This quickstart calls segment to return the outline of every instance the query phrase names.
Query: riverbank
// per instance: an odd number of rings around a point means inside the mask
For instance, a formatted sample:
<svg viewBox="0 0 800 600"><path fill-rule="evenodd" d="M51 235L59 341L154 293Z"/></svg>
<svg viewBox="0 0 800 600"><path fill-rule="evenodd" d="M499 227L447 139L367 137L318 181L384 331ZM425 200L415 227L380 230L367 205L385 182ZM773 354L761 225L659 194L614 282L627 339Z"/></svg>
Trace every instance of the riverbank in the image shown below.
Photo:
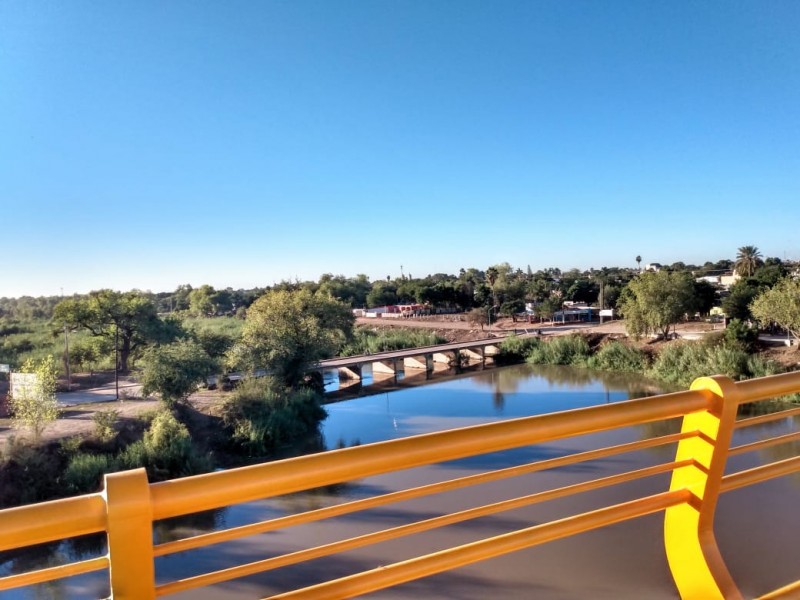
<svg viewBox="0 0 800 600"><path fill-rule="evenodd" d="M624 321L613 321L603 324L583 324L555 325L551 323L524 323L502 318L483 330L465 321L451 319L410 319L386 320L358 318L358 325L376 329L425 329L449 342L471 341L494 336L506 336L516 330L517 332L539 330L544 338L567 335L578 332L589 336L593 347L610 340L624 340L627 345L647 353L651 358L676 341L629 340L625 332ZM74 377L80 384L81 392L71 392L75 394L83 393L89 399L93 394L103 398L101 402L84 401L65 408L60 418L45 429L41 442L47 443L74 436L91 436L94 430L93 418L96 413L114 409L122 422L135 419L141 414L157 410L161 404L156 398L142 398L131 381L123 380L121 389L125 391L122 401L111 401L113 394L94 394L99 388L90 388L92 381L109 386L114 380L102 379L102 375L86 376L78 375ZM216 390L200 390L190 396L187 403L195 414L218 418L218 408L227 393ZM800 353L794 347L778 346L760 346L757 354L766 360L773 361L790 370L800 368ZM681 339L701 339L709 335L718 335L722 331L719 324L700 322L679 323L675 329ZM13 429L11 419L0 417L0 452L11 437L24 438L26 433Z"/></svg>

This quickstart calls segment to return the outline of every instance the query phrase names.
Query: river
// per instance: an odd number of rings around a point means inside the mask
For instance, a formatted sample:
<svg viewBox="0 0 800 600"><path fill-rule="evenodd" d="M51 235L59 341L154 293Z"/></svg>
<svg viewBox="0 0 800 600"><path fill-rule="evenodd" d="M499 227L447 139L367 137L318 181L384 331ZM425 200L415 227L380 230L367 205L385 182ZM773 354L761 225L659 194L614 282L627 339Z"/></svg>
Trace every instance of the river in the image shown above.
<svg viewBox="0 0 800 600"><path fill-rule="evenodd" d="M506 419L613 402L657 392L657 387L637 377L567 368L522 365L483 370L422 385L363 396L326 405L329 414L321 428L320 446L329 449ZM661 513L465 567L370 595L380 599L439 598L676 598L663 550ZM293 527L155 560L158 583L256 560L469 507L669 461L675 448L668 446L483 485L307 525ZM174 596L192 600L257 598L409 558L416 554L468 542L607 504L661 491L668 486L668 474L464 523ZM216 529L241 525L300 511L483 471L676 431L676 421L629 428L374 477L321 490L235 506L156 525L155 541L165 541ZM785 478L724 495L719 504L716 529L722 552L745 597L765 592L798 577L795 549L799 519L795 508L800 488L797 478ZM0 598L97 598L108 594L104 576L96 573L26 590L0 594ZM43 566L61 555L86 558L104 551L97 538L59 545L51 550L0 564L2 575L35 564ZM800 421L786 420L736 433L735 444L794 430ZM733 471L757 464L763 457L757 452L730 460ZM765 451L765 457L772 460L779 450Z"/></svg>

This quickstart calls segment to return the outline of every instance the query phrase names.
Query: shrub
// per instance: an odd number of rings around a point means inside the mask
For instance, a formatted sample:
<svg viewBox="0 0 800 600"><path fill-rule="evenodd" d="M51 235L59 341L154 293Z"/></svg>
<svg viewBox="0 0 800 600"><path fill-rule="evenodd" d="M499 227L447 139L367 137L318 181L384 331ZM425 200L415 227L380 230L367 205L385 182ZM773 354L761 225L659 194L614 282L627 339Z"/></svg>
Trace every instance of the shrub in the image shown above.
<svg viewBox="0 0 800 600"><path fill-rule="evenodd" d="M105 443L110 441L116 436L115 424L119 417L119 411L111 409L111 410L98 411L92 417L95 427L95 434L98 439Z"/></svg>
<svg viewBox="0 0 800 600"><path fill-rule="evenodd" d="M741 347L724 344L712 346L697 342L681 342L665 346L655 360L649 373L652 377L687 387L697 377L721 374L736 379L746 378L763 374L769 374L778 367L767 361L750 356Z"/></svg>
<svg viewBox="0 0 800 600"><path fill-rule="evenodd" d="M584 337L578 334L560 336L532 348L527 359L531 364L551 364L572 365L576 366L585 365L590 353L590 346Z"/></svg>
<svg viewBox="0 0 800 600"><path fill-rule="evenodd" d="M231 430L234 443L252 455L262 455L280 446L291 442L314 431L326 414L320 403L320 395L312 389L304 388L292 390L279 387L269 378L252 378L244 381L224 404L222 412L224 424Z"/></svg>
<svg viewBox="0 0 800 600"><path fill-rule="evenodd" d="M748 355L742 348L723 345L706 350L706 375L722 374L735 379L739 379L747 375L747 363Z"/></svg>
<svg viewBox="0 0 800 600"><path fill-rule="evenodd" d="M49 452L47 446L34 446L21 439L11 436L6 443L4 461L0 481L12 483L0 485L0 503L7 505L25 504L46 500L63 494L63 490L59 487L58 477L63 467L63 460L59 453Z"/></svg>
<svg viewBox="0 0 800 600"><path fill-rule="evenodd" d="M644 352L628 346L617 341L612 341L602 345L598 351L588 359L587 364L590 368L603 370L640 372L644 371L647 366L647 358Z"/></svg>
<svg viewBox="0 0 800 600"><path fill-rule="evenodd" d="M508 335L502 342L499 347L499 353L494 359L499 363L509 363L527 359L530 353L541 345L541 341L537 338L533 337L528 337L522 338L515 335Z"/></svg>
<svg viewBox="0 0 800 600"><path fill-rule="evenodd" d="M60 452L63 456L68 458L78 453L83 440L80 436L70 436L60 440L59 445Z"/></svg>
<svg viewBox="0 0 800 600"><path fill-rule="evenodd" d="M79 453L72 457L69 462L63 476L65 486L70 493L79 494L93 492L99 489L105 473L116 470L116 462L113 458L103 454L89 454Z"/></svg>
<svg viewBox="0 0 800 600"><path fill-rule="evenodd" d="M748 356L747 363L747 373L750 377L755 378L778 374L782 373L785 370L781 364L775 361L767 359L759 355L758 354Z"/></svg>
<svg viewBox="0 0 800 600"><path fill-rule="evenodd" d="M689 342L677 342L665 346L657 356L648 374L654 378L683 386L687 386L697 377L709 375L706 368L706 348L701 344Z"/></svg>
<svg viewBox="0 0 800 600"><path fill-rule="evenodd" d="M197 455L192 446L189 430L168 410L161 410L153 419L142 439L127 446L118 456L120 468L127 469L145 467L151 480L161 480L169 478L188 475L208 469L208 461Z"/></svg>
<svg viewBox="0 0 800 600"><path fill-rule="evenodd" d="M738 319L732 319L724 331L724 342L729 345L737 345L746 350L753 351L758 339L758 334L756 329L751 327L746 323Z"/></svg>

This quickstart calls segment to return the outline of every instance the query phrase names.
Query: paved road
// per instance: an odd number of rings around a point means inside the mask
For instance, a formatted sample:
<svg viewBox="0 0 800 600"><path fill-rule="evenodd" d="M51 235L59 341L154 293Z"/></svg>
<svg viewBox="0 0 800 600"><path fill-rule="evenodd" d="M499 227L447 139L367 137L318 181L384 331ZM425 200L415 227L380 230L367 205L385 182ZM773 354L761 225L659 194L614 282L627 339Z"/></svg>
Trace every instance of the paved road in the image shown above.
<svg viewBox="0 0 800 600"><path fill-rule="evenodd" d="M100 387L83 390L57 393L57 398L59 406L64 407L93 403L117 401L114 382ZM136 398L141 397L141 385L125 381L127 382L120 382L119 388L120 398Z"/></svg>

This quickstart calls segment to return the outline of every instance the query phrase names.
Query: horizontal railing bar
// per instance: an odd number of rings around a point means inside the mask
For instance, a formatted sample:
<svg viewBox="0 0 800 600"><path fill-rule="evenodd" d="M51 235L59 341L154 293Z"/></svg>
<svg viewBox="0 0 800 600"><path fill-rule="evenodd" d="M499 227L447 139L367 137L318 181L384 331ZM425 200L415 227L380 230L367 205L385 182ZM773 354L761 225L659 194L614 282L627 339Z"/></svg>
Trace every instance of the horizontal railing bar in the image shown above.
<svg viewBox="0 0 800 600"><path fill-rule="evenodd" d="M771 376L740 381L735 384L738 390L741 392L743 399L740 404L765 400L797 392L800 387L800 371Z"/></svg>
<svg viewBox="0 0 800 600"><path fill-rule="evenodd" d="M731 448L728 453L729 456L736 455L785 443L793 441L800 440L800 431L791 433L742 445Z"/></svg>
<svg viewBox="0 0 800 600"><path fill-rule="evenodd" d="M556 468L624 453L656 447L696 436L697 432L682 432L583 452L478 474L416 487L309 511L286 516L266 521L199 535L154 546L154 557L162 556L288 527L317 521L389 504L453 490L465 487Z"/></svg>
<svg viewBox="0 0 800 600"><path fill-rule="evenodd" d="M364 594L530 547L653 513L687 502L692 494L687 490L676 490L634 500L559 520L444 550L346 577L271 597L271 600L287 600L293 598L335 599L348 598Z"/></svg>
<svg viewBox="0 0 800 600"><path fill-rule="evenodd" d="M796 456L769 464L726 475L722 479L720 490L722 492L726 492L772 479L794 473L800 471L800 456Z"/></svg>
<svg viewBox="0 0 800 600"><path fill-rule="evenodd" d="M14 575L7 576L0 579L0 591L25 586L37 584L81 574L105 569L109 567L109 562L108 557L104 556L87 560Z"/></svg>
<svg viewBox="0 0 800 600"><path fill-rule="evenodd" d="M319 558L461 522L512 510L538 503L635 480L671 471L676 468L694 464L694 460L688 459L683 461L667 463L549 490L443 515L303 550L189 578L156 587L157 597L222 582Z"/></svg>
<svg viewBox="0 0 800 600"><path fill-rule="evenodd" d="M796 599L800 596L800 581L796 581L796 582L789 584L771 592L759 597L757 600L778 600L783 598Z"/></svg>
<svg viewBox="0 0 800 600"><path fill-rule="evenodd" d="M739 429L795 416L800 415L800 407L780 411L754 417L745 418L735 422L734 429Z"/></svg>
<svg viewBox="0 0 800 600"><path fill-rule="evenodd" d="M373 475L539 443L680 416L707 409L714 400L710 392L699 390L680 392L592 407L516 419L446 431L419 435L362 446L341 449L208 474L189 477L152 484L153 519L157 520L249 501L282 495Z"/></svg>
<svg viewBox="0 0 800 600"><path fill-rule="evenodd" d="M0 551L27 546L104 531L106 526L105 502L99 493L56 500L6 509L0 512L2 519L0 523Z"/></svg>

